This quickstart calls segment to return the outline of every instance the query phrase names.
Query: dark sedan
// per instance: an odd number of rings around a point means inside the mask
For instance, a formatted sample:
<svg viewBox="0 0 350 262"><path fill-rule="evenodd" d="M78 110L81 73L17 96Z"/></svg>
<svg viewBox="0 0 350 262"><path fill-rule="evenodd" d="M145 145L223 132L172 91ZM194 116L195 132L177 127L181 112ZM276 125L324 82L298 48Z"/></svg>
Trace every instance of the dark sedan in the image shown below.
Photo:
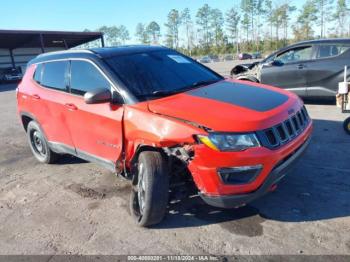
<svg viewBox="0 0 350 262"><path fill-rule="evenodd" d="M241 60L252 59L252 55L247 53L241 53L238 55L238 59Z"/></svg>
<svg viewBox="0 0 350 262"><path fill-rule="evenodd" d="M350 39L324 39L322 40L314 40L301 42L281 49L259 62L248 64L238 65L231 70L231 76L238 79L252 81L272 85L292 91L304 98L311 97L334 98L337 92L339 82L343 81L344 77L344 65L350 66ZM350 78L348 73L347 79Z"/></svg>

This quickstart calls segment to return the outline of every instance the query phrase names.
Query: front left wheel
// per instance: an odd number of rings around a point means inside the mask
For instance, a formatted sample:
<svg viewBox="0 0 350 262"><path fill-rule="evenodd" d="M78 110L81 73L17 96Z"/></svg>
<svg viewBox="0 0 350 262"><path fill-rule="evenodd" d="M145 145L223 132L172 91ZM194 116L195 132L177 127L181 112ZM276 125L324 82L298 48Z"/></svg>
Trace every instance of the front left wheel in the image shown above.
<svg viewBox="0 0 350 262"><path fill-rule="evenodd" d="M58 160L59 156L58 154L54 152L50 149L47 141L38 123L34 121L30 121L27 127L27 138L32 152L36 159L40 162L49 164L54 163Z"/></svg>
<svg viewBox="0 0 350 262"><path fill-rule="evenodd" d="M131 214L137 225L144 227L150 226L159 223L165 215L168 202L169 188L169 180L168 167L165 158L160 152L154 151L144 151L139 154L137 162L135 165L133 183L130 201L130 208Z"/></svg>

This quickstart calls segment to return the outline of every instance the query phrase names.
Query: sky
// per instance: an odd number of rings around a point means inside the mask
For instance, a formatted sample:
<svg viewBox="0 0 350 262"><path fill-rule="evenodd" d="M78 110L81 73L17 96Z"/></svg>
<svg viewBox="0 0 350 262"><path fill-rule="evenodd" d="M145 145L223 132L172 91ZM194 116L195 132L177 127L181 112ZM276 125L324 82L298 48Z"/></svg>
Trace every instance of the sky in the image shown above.
<svg viewBox="0 0 350 262"><path fill-rule="evenodd" d="M239 7L241 0L136 0L99 0L15 0L13 1L1 1L0 12L1 10L0 23L0 29L39 30L83 31L85 28L92 30L104 25L110 26L123 24L128 28L131 37L134 37L135 29L138 22L147 23L151 21L156 21L161 27L162 32L168 12L173 8L181 10L187 7L191 10L193 20L197 9L206 3L213 8L218 8L225 13L231 7ZM295 0L290 2L299 8L305 0Z"/></svg>

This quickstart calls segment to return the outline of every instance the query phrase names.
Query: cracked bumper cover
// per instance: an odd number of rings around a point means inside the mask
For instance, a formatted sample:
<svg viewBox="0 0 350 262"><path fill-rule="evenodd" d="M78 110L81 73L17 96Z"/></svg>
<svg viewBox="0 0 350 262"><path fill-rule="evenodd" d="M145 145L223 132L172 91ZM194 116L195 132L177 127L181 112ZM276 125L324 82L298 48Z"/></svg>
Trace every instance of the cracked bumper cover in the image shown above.
<svg viewBox="0 0 350 262"><path fill-rule="evenodd" d="M295 163L302 155L310 142L310 138L308 138L295 152L282 163L275 167L270 173L263 183L258 189L253 192L244 194L229 195L215 196L211 196L201 193L199 193L201 197L207 204L218 207L225 208L229 208L238 207L250 202L264 195L269 191L272 186L276 184L289 172L291 168Z"/></svg>

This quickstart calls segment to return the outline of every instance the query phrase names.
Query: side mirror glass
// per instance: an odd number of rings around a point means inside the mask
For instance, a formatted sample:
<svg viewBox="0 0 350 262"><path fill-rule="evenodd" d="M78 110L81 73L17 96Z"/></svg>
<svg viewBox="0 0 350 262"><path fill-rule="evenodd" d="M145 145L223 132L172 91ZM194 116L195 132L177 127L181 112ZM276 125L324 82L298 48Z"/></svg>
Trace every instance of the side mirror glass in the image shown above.
<svg viewBox="0 0 350 262"><path fill-rule="evenodd" d="M112 98L111 91L107 89L103 88L97 88L99 89L92 90L85 93L84 98L86 104L95 104L100 103L111 102Z"/></svg>

